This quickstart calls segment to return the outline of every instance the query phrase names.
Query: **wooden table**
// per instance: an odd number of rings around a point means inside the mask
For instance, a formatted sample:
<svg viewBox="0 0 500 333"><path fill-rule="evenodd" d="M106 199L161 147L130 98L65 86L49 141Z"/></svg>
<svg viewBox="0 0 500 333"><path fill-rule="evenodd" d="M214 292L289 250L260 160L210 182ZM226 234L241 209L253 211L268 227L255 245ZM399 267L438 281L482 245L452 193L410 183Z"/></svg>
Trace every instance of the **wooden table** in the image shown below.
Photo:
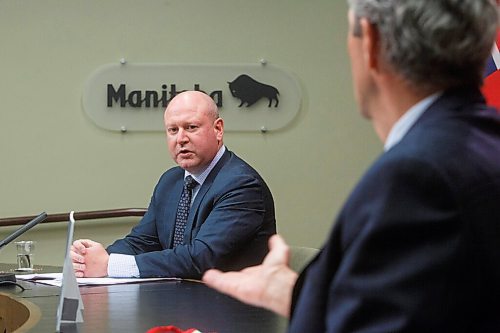
<svg viewBox="0 0 500 333"><path fill-rule="evenodd" d="M274 333L286 332L287 320L266 310L249 306L211 289L196 281L167 281L105 286L81 286L80 291L84 305L84 323L63 326L63 332L145 332L154 326L174 325L182 329L195 328L204 333L247 332ZM23 291L17 287L2 287L0 291L35 304L41 311L41 318L31 331L39 333L54 332L56 323L56 313L59 302L60 288L46 285L23 281L17 282L27 289Z"/></svg>

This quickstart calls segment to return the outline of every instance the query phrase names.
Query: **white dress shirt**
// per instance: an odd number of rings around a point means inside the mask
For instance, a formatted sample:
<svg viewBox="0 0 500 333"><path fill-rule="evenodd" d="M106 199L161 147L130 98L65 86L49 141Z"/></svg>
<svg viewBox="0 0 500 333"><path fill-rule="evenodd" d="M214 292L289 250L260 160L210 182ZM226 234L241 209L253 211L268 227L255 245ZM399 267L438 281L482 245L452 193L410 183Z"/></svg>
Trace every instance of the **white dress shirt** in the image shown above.
<svg viewBox="0 0 500 333"><path fill-rule="evenodd" d="M413 125L436 99L441 95L441 92L437 92L425 98L414 105L405 113L398 120L392 127L386 140L384 146L384 151L388 151L400 141L406 134Z"/></svg>

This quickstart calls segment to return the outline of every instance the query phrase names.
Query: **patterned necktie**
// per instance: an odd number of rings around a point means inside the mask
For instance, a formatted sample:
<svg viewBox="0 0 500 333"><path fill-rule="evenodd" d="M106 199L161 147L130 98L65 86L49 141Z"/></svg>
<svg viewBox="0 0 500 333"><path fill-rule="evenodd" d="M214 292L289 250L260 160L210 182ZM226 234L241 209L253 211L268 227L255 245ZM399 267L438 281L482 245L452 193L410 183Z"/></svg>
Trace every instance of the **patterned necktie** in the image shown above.
<svg viewBox="0 0 500 333"><path fill-rule="evenodd" d="M183 243L184 235L188 217L190 206L192 194L192 189L198 184L192 177L188 175L184 181L184 186L179 203L177 209L175 226L174 235L173 245L174 247Z"/></svg>

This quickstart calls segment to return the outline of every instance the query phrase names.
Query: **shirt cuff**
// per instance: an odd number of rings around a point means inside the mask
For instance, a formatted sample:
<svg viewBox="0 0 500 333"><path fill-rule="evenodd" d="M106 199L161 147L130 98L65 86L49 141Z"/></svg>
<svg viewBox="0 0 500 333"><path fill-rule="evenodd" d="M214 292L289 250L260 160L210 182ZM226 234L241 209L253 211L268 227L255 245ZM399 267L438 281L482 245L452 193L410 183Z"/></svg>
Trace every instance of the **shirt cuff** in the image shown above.
<svg viewBox="0 0 500 333"><path fill-rule="evenodd" d="M140 277L139 269L138 268L134 256L122 254L112 253L109 258L107 272L109 277L118 277L123 278L136 277Z"/></svg>

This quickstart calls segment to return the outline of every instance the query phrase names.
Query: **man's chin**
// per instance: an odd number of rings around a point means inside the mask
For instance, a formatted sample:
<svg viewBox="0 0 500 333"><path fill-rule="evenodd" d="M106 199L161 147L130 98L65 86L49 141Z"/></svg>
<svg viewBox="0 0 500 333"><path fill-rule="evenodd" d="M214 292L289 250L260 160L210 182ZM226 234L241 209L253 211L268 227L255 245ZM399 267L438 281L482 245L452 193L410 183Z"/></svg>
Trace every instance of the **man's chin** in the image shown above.
<svg viewBox="0 0 500 333"><path fill-rule="evenodd" d="M197 162L191 159L179 159L175 162L183 169L186 170L191 173L195 173L196 169L197 171L198 163L195 163Z"/></svg>

